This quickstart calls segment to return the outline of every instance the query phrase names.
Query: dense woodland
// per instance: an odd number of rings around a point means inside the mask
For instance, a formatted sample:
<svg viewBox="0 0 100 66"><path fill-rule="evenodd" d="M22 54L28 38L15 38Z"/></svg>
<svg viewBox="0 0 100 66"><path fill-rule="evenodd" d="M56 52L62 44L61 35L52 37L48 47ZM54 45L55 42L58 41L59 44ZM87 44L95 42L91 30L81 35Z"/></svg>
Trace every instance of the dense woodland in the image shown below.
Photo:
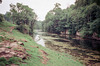
<svg viewBox="0 0 100 66"><path fill-rule="evenodd" d="M57 33L66 32L67 30L68 34L72 35L76 35L77 33L81 36L84 37L88 37L86 36L91 37L98 37L96 38L100 37L100 0L76 0L75 4L70 6L71 7L69 7L65 9L61 9L60 6L62 6L58 3L56 3L54 8L48 12L45 18L45 21L44 19L42 26L43 24L43 31L45 31L53 33Z"/></svg>
<svg viewBox="0 0 100 66"><path fill-rule="evenodd" d="M23 33L28 34L32 36L33 36L33 28L35 21L36 23L37 16L33 10L33 9L30 8L26 5L22 5L24 4L17 3L16 5L12 4L10 4L10 12L6 12L6 14L2 15L4 14L0 14L0 22L3 22L5 20L12 23L17 25L16 29Z"/></svg>
<svg viewBox="0 0 100 66"><path fill-rule="evenodd" d="M83 37L94 37L99 38L100 36L100 14L99 16L100 12L100 0L76 0L75 4L70 6L70 7L65 8L67 9L62 9L60 8L61 4L57 3L56 3L54 8L48 12L46 16L44 21L42 23L41 21L37 21L37 16L36 14L32 9L25 5L18 3L16 5L12 4L10 4L10 12L6 12L6 14L0 14L0 22L5 20L9 22L12 22L14 24L19 25L15 28L17 29L21 32L26 34L33 35L33 31L34 27L37 28L41 28L42 26L42 30L47 32L56 33L60 34L60 33L64 32L71 35L79 35ZM38 23L40 22L40 24ZM39 27L36 27L37 26Z"/></svg>

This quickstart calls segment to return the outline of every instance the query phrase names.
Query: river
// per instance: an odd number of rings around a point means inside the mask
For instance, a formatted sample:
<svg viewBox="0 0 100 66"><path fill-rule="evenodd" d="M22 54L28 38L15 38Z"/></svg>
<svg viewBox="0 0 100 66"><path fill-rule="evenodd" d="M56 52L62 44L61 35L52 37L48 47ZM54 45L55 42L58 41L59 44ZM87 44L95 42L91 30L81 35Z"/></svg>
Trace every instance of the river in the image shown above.
<svg viewBox="0 0 100 66"><path fill-rule="evenodd" d="M59 35L50 33L42 32L39 30L34 31L36 32L35 36L35 40L36 42L44 47L49 48L52 50L53 50L61 52L67 53L73 56L78 60L84 63L88 66L88 65L95 66L100 66L100 41L90 40L85 40L81 39L81 40L71 36L67 35Z"/></svg>

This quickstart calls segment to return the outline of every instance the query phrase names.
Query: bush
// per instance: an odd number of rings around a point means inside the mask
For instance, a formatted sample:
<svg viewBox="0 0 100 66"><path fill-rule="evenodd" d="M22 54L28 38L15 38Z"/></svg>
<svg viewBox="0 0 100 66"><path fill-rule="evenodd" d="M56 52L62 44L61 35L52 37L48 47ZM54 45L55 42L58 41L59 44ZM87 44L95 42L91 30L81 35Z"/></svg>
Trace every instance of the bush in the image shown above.
<svg viewBox="0 0 100 66"><path fill-rule="evenodd" d="M1 57L0 60L0 66L5 66L11 64L18 64L21 60L21 58L17 57L12 57L8 59L10 60L7 60L3 57Z"/></svg>
<svg viewBox="0 0 100 66"><path fill-rule="evenodd" d="M0 66L6 66L5 63L1 62L0 61Z"/></svg>
<svg viewBox="0 0 100 66"><path fill-rule="evenodd" d="M0 43L2 41L3 37L1 35L0 38Z"/></svg>
<svg viewBox="0 0 100 66"><path fill-rule="evenodd" d="M0 62L5 61L7 60L3 57L1 57L0 60Z"/></svg>
<svg viewBox="0 0 100 66"><path fill-rule="evenodd" d="M19 25L15 28L18 30L22 33L27 34L28 34L29 28L27 25Z"/></svg>
<svg viewBox="0 0 100 66"><path fill-rule="evenodd" d="M10 64L14 63L17 64L20 60L21 62L21 58L17 57L13 57L8 60L8 61Z"/></svg>
<svg viewBox="0 0 100 66"><path fill-rule="evenodd" d="M2 66L6 66L4 65L9 64L5 58L3 57L1 57L0 60L0 65Z"/></svg>
<svg viewBox="0 0 100 66"><path fill-rule="evenodd" d="M4 18L2 14L0 14L0 21L1 23L4 19Z"/></svg>
<svg viewBox="0 0 100 66"><path fill-rule="evenodd" d="M5 48L11 49L11 47L7 47Z"/></svg>

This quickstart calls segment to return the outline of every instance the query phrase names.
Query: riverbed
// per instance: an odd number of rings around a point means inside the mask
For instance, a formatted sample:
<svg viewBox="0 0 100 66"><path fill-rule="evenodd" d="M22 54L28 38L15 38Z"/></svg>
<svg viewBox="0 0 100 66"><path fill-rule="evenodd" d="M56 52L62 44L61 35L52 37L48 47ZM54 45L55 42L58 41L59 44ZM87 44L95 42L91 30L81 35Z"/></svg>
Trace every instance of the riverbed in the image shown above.
<svg viewBox="0 0 100 66"><path fill-rule="evenodd" d="M93 43L95 41L92 42L93 41L85 40L87 41L83 40L76 40L75 38L71 39L73 38L68 36L70 35L66 35L64 36L63 34L63 36L56 34L48 33L39 31L38 29L36 32L35 30L36 34L35 41L39 44L47 48L50 48L52 50L62 52L67 53L75 57L75 58L83 63L84 63L88 66L88 65L93 66L99 66L100 64L100 50L99 52L100 48L99 50L99 45L96 45L98 44L100 44L98 42L99 42L100 42L100 41L99 41L96 42L98 43L95 45L91 44L91 42ZM38 34L38 38L36 40L36 38Z"/></svg>

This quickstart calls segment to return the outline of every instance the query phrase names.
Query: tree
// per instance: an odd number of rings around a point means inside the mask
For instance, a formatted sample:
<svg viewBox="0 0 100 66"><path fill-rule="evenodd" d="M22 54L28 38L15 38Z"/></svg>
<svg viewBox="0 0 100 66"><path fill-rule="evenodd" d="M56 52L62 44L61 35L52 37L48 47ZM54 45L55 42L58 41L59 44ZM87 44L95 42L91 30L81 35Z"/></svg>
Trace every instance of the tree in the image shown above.
<svg viewBox="0 0 100 66"><path fill-rule="evenodd" d="M44 29L49 32L57 33L61 33L59 32L64 30L64 26L62 25L66 24L63 22L67 20L63 18L66 16L64 16L64 12L63 11L60 7L61 5L58 3L56 3L54 8L52 9L54 10L50 10L47 14L44 22ZM61 28L63 29L60 29Z"/></svg>
<svg viewBox="0 0 100 66"><path fill-rule="evenodd" d="M6 14L6 16L10 14L11 14L11 18L13 22L13 24L17 24L18 25L17 29L21 31L22 33L26 33L32 35L33 33L33 28L35 21L36 23L37 15L35 14L36 13L32 11L34 10L30 8L26 5L20 4L22 3L17 3L16 5L12 4L10 4L10 6L11 10L10 8L10 13Z"/></svg>
<svg viewBox="0 0 100 66"><path fill-rule="evenodd" d="M11 22L11 12L6 12L6 14L4 16L5 20L8 20L6 21Z"/></svg>
<svg viewBox="0 0 100 66"><path fill-rule="evenodd" d="M86 36L93 37L91 36L95 33L98 35L100 35L100 29L99 31L100 25L99 27L100 19L100 14L99 16L100 12L100 9L99 0L76 0L75 5L72 5L68 8L62 10L60 7L60 4L58 3L56 3L54 9L49 11L47 14L45 19L43 23L43 28L46 29L44 30L48 32L59 33L62 31L68 30L69 32L69 34L74 35L78 34L77 33L77 32L82 33L80 34L84 37L88 37Z"/></svg>
<svg viewBox="0 0 100 66"><path fill-rule="evenodd" d="M4 18L3 14L0 14L0 21L1 23L4 19Z"/></svg>

